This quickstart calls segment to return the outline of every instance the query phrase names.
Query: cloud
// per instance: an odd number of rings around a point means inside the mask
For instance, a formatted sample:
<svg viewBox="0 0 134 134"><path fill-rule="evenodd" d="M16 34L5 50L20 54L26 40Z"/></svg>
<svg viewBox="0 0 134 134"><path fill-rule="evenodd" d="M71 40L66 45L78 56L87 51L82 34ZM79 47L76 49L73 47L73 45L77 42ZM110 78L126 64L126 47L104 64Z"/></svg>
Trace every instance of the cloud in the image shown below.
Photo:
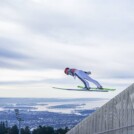
<svg viewBox="0 0 134 134"><path fill-rule="evenodd" d="M0 56L4 58L9 58L13 59L11 58L16 59L24 59L29 58L24 55L13 51L10 51L5 49L1 49L0 52Z"/></svg>
<svg viewBox="0 0 134 134"><path fill-rule="evenodd" d="M18 70L15 74L22 73L27 74L31 71L30 78L26 75L24 79L20 79L20 83L26 82L27 83L35 82L42 83L42 81L47 84L64 85L64 83L72 85L75 85L76 83L69 78L65 78L63 71L65 67L69 67L92 71L91 77L110 85L110 83L103 79L115 79L117 80L122 79L127 80L131 78L130 82L134 77L133 69L134 65L132 58L134 55L133 51L134 49L133 42L134 44L133 34L134 36L133 15L134 11L133 6L133 1L115 1L117 0L109 1L105 0L102 2L90 0L86 0L82 1L78 0L71 0L67 1L63 0L55 1L41 0L15 1L5 0L7 1L0 1L0 69L8 69L11 71ZM5 84L11 83L15 84L20 77L16 75L16 81L12 81L11 77L15 75L11 72L11 76L6 75ZM34 73L38 75L39 80L33 76ZM46 76L43 72L48 72L47 77L42 76ZM117 85L124 85L120 81ZM111 81L111 85L116 82ZM60 76L60 78L54 77L56 76ZM57 73L63 73L62 75ZM42 74L39 72L42 71ZM52 70L53 74L51 74Z"/></svg>

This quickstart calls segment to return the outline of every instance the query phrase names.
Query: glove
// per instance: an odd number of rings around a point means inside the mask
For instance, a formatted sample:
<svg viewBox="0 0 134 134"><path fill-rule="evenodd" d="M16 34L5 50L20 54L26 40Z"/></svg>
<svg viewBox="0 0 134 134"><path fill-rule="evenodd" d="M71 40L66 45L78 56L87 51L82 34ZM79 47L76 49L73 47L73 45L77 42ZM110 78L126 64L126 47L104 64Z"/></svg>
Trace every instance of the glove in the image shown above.
<svg viewBox="0 0 134 134"><path fill-rule="evenodd" d="M88 72L84 72L89 75L90 74L92 73L89 71Z"/></svg>

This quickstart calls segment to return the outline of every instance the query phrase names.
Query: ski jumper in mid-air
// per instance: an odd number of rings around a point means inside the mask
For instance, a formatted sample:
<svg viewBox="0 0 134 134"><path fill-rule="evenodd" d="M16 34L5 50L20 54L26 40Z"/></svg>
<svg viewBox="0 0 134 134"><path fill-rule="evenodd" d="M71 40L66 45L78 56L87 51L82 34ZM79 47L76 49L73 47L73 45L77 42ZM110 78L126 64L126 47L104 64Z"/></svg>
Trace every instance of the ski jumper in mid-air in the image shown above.
<svg viewBox="0 0 134 134"><path fill-rule="evenodd" d="M85 87L82 89L89 90L90 90L90 86L88 82L89 81L93 83L98 87L96 88L102 89L103 88L98 81L95 80L90 77L89 78L89 74L91 74L91 72L88 72L76 69L65 68L64 73L65 71L65 74L73 76L74 78L77 77L84 83Z"/></svg>

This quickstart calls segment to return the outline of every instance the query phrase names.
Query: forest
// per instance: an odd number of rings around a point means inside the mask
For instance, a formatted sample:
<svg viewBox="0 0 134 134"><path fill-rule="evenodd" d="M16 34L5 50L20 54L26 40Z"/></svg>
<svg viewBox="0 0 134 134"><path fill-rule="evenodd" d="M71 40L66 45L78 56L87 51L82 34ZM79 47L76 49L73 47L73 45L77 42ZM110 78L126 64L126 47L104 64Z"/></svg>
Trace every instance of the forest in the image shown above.
<svg viewBox="0 0 134 134"><path fill-rule="evenodd" d="M30 129L27 125L25 128L21 128L21 134L65 134L69 129L67 127L65 128L54 129L53 127L47 126L39 126L35 129L32 131L30 131ZM11 126L13 127L8 127L5 122L0 122L0 134L19 134L19 130L17 125Z"/></svg>

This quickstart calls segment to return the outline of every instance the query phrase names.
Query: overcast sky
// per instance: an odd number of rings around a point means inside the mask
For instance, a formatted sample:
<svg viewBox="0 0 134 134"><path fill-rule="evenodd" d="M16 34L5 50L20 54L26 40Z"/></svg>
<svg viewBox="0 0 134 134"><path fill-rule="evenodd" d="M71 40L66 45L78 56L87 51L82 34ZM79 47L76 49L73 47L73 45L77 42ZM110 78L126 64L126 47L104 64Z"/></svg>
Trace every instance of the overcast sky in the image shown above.
<svg viewBox="0 0 134 134"><path fill-rule="evenodd" d="M0 2L0 97L60 97L64 98L93 97L105 97L109 98L112 97L133 83L134 77L134 59L133 61L134 53L134 1L130 0L104 0L102 1L94 0L23 0L5 0ZM116 92L103 93L71 92L52 89L53 86L61 87L76 88L78 85L83 85L78 79L74 80L74 78L65 75L63 71L65 67L75 68L93 72L92 73L91 77L97 80L105 87L117 88Z"/></svg>

